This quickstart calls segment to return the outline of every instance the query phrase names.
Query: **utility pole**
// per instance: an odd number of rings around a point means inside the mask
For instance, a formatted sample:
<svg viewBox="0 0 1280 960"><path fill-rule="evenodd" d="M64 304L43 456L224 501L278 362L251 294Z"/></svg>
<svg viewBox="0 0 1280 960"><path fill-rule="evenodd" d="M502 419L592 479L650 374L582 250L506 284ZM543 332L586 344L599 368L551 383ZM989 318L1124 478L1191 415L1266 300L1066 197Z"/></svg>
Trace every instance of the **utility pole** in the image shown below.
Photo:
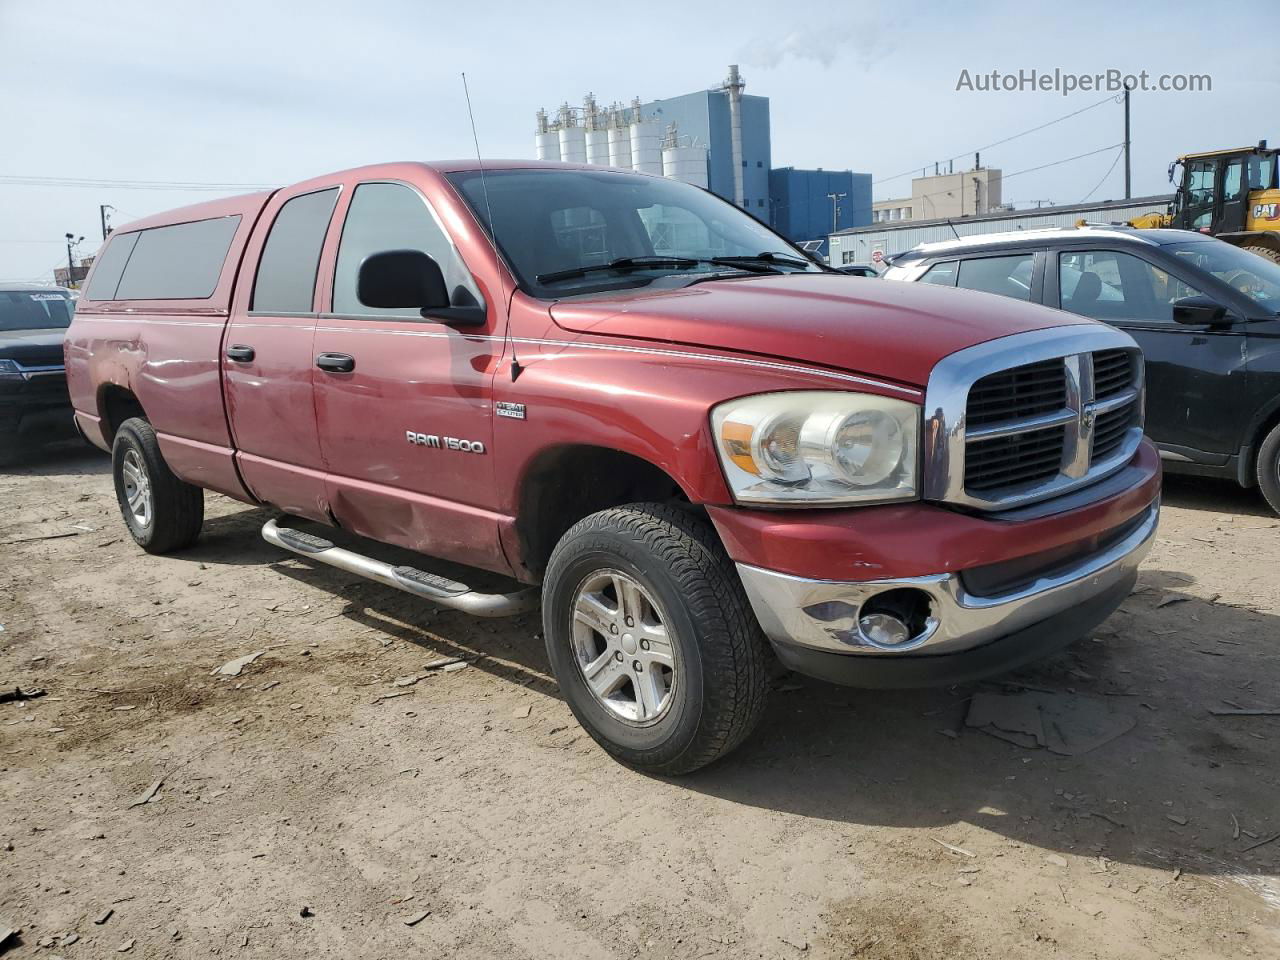
<svg viewBox="0 0 1280 960"><path fill-rule="evenodd" d="M1130 97L1131 88L1130 84L1126 83L1123 95L1124 115L1124 144L1123 148L1125 168L1125 200L1131 199L1131 162Z"/></svg>
<svg viewBox="0 0 1280 960"><path fill-rule="evenodd" d="M109 218L107 212L108 210L115 211L114 207L108 204L100 204L100 214L102 238L105 241L111 230L108 224Z"/></svg>
<svg viewBox="0 0 1280 960"><path fill-rule="evenodd" d="M839 205L839 201L849 195L846 193L830 193L826 195L832 202L832 234L836 233L838 229Z"/></svg>
<svg viewBox="0 0 1280 960"><path fill-rule="evenodd" d="M65 234L66 242L68 271L67 278L67 286L71 288L75 281L74 275L73 247L84 240L84 236L80 236L78 240L73 233L69 232Z"/></svg>

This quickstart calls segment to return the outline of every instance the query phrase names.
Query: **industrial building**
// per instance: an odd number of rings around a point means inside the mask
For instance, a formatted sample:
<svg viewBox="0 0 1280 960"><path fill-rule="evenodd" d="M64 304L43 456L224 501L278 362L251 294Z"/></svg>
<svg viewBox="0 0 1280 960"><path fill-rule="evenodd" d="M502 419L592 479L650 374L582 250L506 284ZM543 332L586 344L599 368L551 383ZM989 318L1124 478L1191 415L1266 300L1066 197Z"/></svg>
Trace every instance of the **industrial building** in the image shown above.
<svg viewBox="0 0 1280 960"><path fill-rule="evenodd" d="M1000 169L980 166L980 158L975 156L975 167L969 170L958 172L951 170L944 172L935 167L935 175L913 178L910 197L877 201L872 206L872 222L878 223L911 220L940 219L979 216L1002 211L1002 173Z"/></svg>
<svg viewBox="0 0 1280 960"><path fill-rule="evenodd" d="M836 225L841 228L871 222L870 175L841 171L772 169L769 98L744 93L745 83L736 65L730 65L727 78L715 87L666 99L602 105L589 93L580 108L564 103L551 115L544 109L536 112L535 147L537 159L606 165L674 178L706 189L742 207L793 241L823 241L832 229L833 202L827 195L837 194Z"/></svg>
<svg viewBox="0 0 1280 960"><path fill-rule="evenodd" d="M772 170L769 177L770 221L776 230L797 243L826 237L830 233L870 222L872 205L872 178L870 174L855 173L848 170L807 170L785 167Z"/></svg>
<svg viewBox="0 0 1280 960"><path fill-rule="evenodd" d="M878 263L882 257L904 252L922 243L932 243L972 235L1057 227L1069 228L1081 220L1097 223L1122 223L1147 213L1164 211L1172 199L1172 195L1156 195L1122 201L1108 201L1015 211L1002 211L985 215L890 222L879 222L838 231L829 238L829 262L834 266L862 263Z"/></svg>

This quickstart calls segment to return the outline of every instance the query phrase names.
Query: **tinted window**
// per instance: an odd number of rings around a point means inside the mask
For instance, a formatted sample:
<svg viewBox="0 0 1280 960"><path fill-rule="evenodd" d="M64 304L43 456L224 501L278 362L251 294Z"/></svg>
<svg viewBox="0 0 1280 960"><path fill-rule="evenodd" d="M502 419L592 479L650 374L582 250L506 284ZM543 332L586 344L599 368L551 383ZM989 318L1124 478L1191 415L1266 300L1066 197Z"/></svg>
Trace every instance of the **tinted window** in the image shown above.
<svg viewBox="0 0 1280 960"><path fill-rule="evenodd" d="M55 291L0 291L0 331L64 328L69 325L73 309L73 302L62 293Z"/></svg>
<svg viewBox="0 0 1280 960"><path fill-rule="evenodd" d="M140 232L116 290L114 299L207 299L214 291L240 219L238 215L150 229Z"/></svg>
<svg viewBox="0 0 1280 960"><path fill-rule="evenodd" d="M1022 300L1030 300L1033 253L1027 253L1011 256L978 258L961 262L957 285L963 288L996 294Z"/></svg>
<svg viewBox="0 0 1280 960"><path fill-rule="evenodd" d="M1274 312L1280 312L1280 265L1267 258L1221 241L1205 239L1166 245L1163 249L1188 265L1211 274L1248 296L1260 305Z"/></svg>
<svg viewBox="0 0 1280 960"><path fill-rule="evenodd" d="M1179 299L1200 294L1199 290L1137 257L1116 251L1078 251L1059 255L1059 283L1062 308L1083 316L1104 320L1152 320L1172 322L1172 304Z"/></svg>
<svg viewBox="0 0 1280 960"><path fill-rule="evenodd" d="M921 277L918 282L932 284L948 286L955 286L958 263L953 261L934 264Z"/></svg>
<svg viewBox="0 0 1280 960"><path fill-rule="evenodd" d="M115 298L116 291L139 234L135 232L127 234L113 234L95 262L91 281L85 293L86 300L110 300Z"/></svg>
<svg viewBox="0 0 1280 960"><path fill-rule="evenodd" d="M317 269L326 232L338 193L337 187L292 198L281 207L272 226L260 258L250 309L257 312L300 313L312 311Z"/></svg>
<svg viewBox="0 0 1280 960"><path fill-rule="evenodd" d="M367 315L406 315L411 312L401 308L371 308L360 303L356 295L358 271L362 262L371 254L393 250L419 250L432 257L441 268L454 305L472 305L480 302L474 282L449 238L438 224L420 194L406 185L389 183L366 183L356 187L343 227L337 260L332 311L336 313Z"/></svg>

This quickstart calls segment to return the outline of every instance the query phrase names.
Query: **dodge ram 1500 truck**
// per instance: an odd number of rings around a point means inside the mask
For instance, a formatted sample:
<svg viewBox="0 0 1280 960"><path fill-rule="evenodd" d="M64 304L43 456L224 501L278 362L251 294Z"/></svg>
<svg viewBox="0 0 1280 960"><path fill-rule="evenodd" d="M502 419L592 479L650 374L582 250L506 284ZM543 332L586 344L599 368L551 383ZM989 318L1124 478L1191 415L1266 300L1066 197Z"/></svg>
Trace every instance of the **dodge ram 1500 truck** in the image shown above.
<svg viewBox="0 0 1280 960"><path fill-rule="evenodd" d="M687 773L729 752L749 734L762 712L771 650L788 669L855 686L907 686L964 682L1038 658L1092 629L1125 598L1154 535L1159 509L1159 457L1143 435L1143 359L1129 336L1091 320L982 293L869 282L822 268L738 207L685 183L597 167L525 162L393 163L331 174L279 190L192 206L118 228L96 260L65 343L68 378L79 429L112 456L115 487L127 529L143 549L159 554L192 544L202 526L204 488L276 511L261 532L274 545L452 608L493 617L541 608L548 657L565 699L585 729L615 757L650 772ZM517 581L507 593L484 593L436 574L341 546L284 518L305 518L351 534L505 575Z"/></svg>

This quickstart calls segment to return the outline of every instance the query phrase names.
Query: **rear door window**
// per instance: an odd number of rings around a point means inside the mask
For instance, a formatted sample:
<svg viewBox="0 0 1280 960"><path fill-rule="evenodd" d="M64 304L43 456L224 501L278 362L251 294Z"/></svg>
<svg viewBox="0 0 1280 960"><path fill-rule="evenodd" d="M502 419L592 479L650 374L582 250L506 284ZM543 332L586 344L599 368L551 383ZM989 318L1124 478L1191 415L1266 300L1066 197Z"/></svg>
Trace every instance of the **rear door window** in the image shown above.
<svg viewBox="0 0 1280 960"><path fill-rule="evenodd" d="M1034 253L1024 253L1010 256L975 258L961 262L957 285L962 288L992 293L1021 300L1030 300Z"/></svg>
<svg viewBox="0 0 1280 960"><path fill-rule="evenodd" d="M312 311L317 272L322 247L338 194L338 187L293 197L281 207L270 230L260 258L250 307L251 311L277 314L290 313L308 313Z"/></svg>

